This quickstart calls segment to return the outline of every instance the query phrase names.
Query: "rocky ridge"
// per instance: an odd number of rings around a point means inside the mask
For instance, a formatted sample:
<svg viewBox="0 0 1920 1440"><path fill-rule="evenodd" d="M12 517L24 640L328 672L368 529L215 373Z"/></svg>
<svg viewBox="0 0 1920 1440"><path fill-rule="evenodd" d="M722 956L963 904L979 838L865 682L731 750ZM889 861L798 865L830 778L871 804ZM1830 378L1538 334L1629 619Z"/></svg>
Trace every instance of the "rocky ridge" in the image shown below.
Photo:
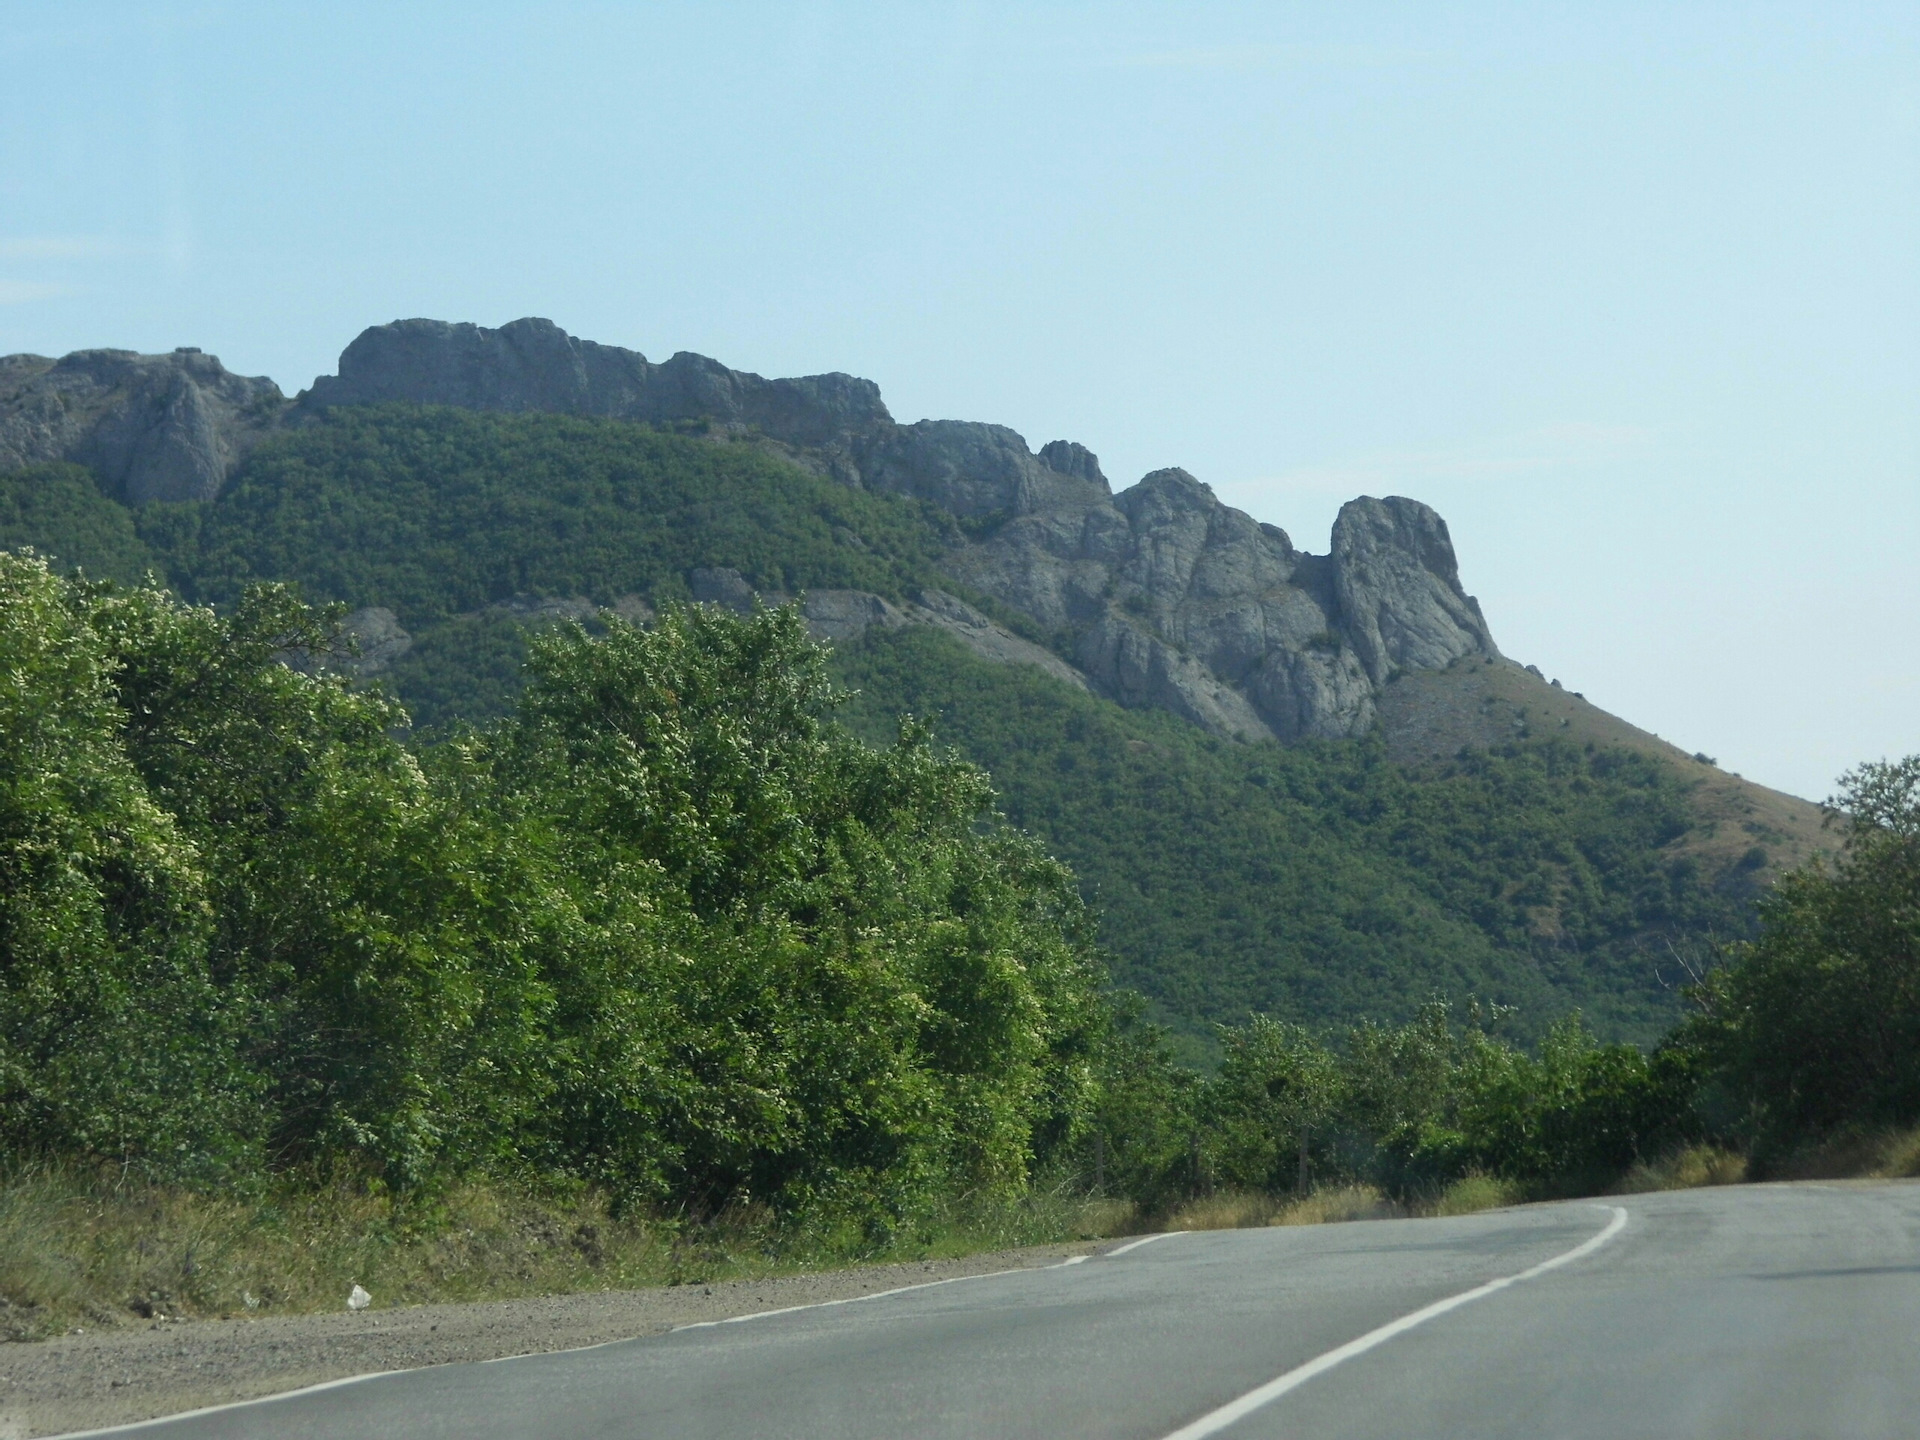
<svg viewBox="0 0 1920 1440"><path fill-rule="evenodd" d="M703 428L765 444L848 485L918 497L954 514L969 537L945 562L957 586L1027 616L1051 644L1034 644L952 595L933 591L904 606L848 591L807 597L808 620L820 635L843 640L871 625L934 624L992 660L1032 664L1131 706L1166 708L1216 733L1250 739L1354 736L1374 726L1383 689L1397 673L1442 668L1463 657L1499 655L1478 605L1463 589L1446 523L1424 504L1400 497L1355 499L1340 511L1326 556L1297 551L1285 532L1223 504L1183 469L1159 469L1116 495L1087 447L1057 439L1036 452L1005 426L957 421L895 422L873 382L842 374L768 380L686 352L656 364L635 352L575 338L547 320L522 319L497 329L414 319L367 329L343 351L338 370L289 402L271 381L238 377L198 350L149 357L116 350L0 359L0 470L56 459L84 463L128 503L212 497L251 447L280 427L308 423L335 405L406 402L498 411L545 411ZM736 573L708 572L689 577L697 598L738 605L753 599ZM370 660L383 665L407 643L389 616L364 616Z"/></svg>
<svg viewBox="0 0 1920 1440"><path fill-rule="evenodd" d="M29 354L0 357L0 471L64 459L90 468L110 492L129 503L213 498L247 451L284 422L289 403L271 379L234 376L217 359L189 346L167 355L144 355L118 350L78 351L57 361Z"/></svg>

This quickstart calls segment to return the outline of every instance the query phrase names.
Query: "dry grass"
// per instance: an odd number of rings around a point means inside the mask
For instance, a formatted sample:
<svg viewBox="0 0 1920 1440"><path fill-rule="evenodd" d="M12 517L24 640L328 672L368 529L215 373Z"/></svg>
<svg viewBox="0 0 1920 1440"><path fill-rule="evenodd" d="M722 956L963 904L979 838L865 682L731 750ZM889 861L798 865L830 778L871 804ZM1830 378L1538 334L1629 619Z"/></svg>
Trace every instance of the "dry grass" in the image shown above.
<svg viewBox="0 0 1920 1440"><path fill-rule="evenodd" d="M853 1228L782 1228L763 1210L740 1211L701 1225L614 1216L597 1193L555 1198L493 1184L455 1188L430 1209L408 1209L353 1185L282 1193L259 1200L226 1199L149 1187L112 1188L55 1168L0 1178L0 1338L27 1339L158 1316L200 1317L256 1311L309 1312L342 1308L353 1284L365 1286L379 1306L669 1285L821 1269L852 1262L934 1258L1127 1232L1136 1217L1130 1204L1042 1195L1007 1204L962 1203L894 1235L878 1236Z"/></svg>
<svg viewBox="0 0 1920 1440"><path fill-rule="evenodd" d="M1920 1176L1920 1127L1904 1128L1885 1127L1846 1132L1768 1165L1766 1179L1906 1178Z"/></svg>
<svg viewBox="0 0 1920 1440"><path fill-rule="evenodd" d="M1425 1216L1460 1216L1519 1203L1525 1198L1520 1188L1510 1182L1483 1175L1469 1175L1451 1183L1438 1193L1415 1207L1415 1213Z"/></svg>
<svg viewBox="0 0 1920 1440"><path fill-rule="evenodd" d="M1739 1184L1747 1178L1748 1160L1742 1155L1710 1145L1700 1144L1685 1147L1655 1161L1637 1163L1612 1190L1616 1195Z"/></svg>
<svg viewBox="0 0 1920 1440"><path fill-rule="evenodd" d="M1267 1223L1274 1225L1309 1225L1404 1217L1408 1212L1371 1186L1354 1184L1316 1189L1305 1196L1285 1203Z"/></svg>
<svg viewBox="0 0 1920 1440"><path fill-rule="evenodd" d="M1278 1209L1280 1201L1260 1192L1217 1192L1183 1202L1162 1221L1162 1228L1169 1231L1213 1230L1261 1227L1267 1225Z"/></svg>
<svg viewBox="0 0 1920 1440"><path fill-rule="evenodd" d="M1165 1220L1165 1230L1207 1230L1332 1223L1393 1217L1407 1214L1370 1186L1348 1185L1313 1190L1303 1197L1272 1196L1246 1192L1223 1192L1185 1202Z"/></svg>
<svg viewBox="0 0 1920 1440"><path fill-rule="evenodd" d="M1166 1230L1206 1230L1318 1224L1393 1218L1459 1216L1521 1202L1525 1197L1517 1185L1490 1177L1474 1175L1455 1181L1436 1193L1403 1206L1370 1185L1352 1184L1318 1188L1301 1197L1274 1196L1245 1192L1223 1192L1184 1203L1162 1222Z"/></svg>

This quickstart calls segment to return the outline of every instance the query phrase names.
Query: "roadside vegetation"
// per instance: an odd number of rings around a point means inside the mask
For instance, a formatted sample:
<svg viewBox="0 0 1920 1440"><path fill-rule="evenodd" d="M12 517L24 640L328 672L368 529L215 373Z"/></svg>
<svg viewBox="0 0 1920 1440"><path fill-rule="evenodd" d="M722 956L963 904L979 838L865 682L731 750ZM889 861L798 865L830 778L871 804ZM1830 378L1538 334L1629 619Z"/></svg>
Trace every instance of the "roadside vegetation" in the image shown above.
<svg viewBox="0 0 1920 1440"><path fill-rule="evenodd" d="M155 590L63 577L35 556L0 554L0 1325L22 1336L113 1317L335 1306L356 1281L388 1303L717 1277L1136 1230L1455 1213L1526 1199L1844 1169L1910 1173L1920 1112L1920 760L1863 767L1844 779L1839 856L1792 875L1760 902L1760 930L1697 980L1695 1013L1651 1048L1603 1041L1575 1014L1528 1034L1505 1007L1430 1001L1401 1019L1318 1028L1265 1014L1216 1029L1217 1068L1190 1067L1140 999L1112 989L1095 922L1070 871L996 811L988 776L907 718L879 745L839 723L846 701L795 611L667 607L654 627L558 625L531 640L525 684L502 719L417 744L397 702L334 675L340 615L263 584L216 611Z"/></svg>
<svg viewBox="0 0 1920 1440"><path fill-rule="evenodd" d="M987 663L946 635L915 626L840 647L829 674L858 695L834 715L870 744L891 745L902 712L928 719L942 742L991 774L1000 811L1073 869L1116 983L1144 994L1185 1062L1209 1068L1219 1056L1212 1026L1260 1013L1314 1025L1409 1021L1434 995L1513 1007L1499 1033L1532 1044L1552 1018L1578 1007L1599 1036L1651 1045L1684 1014L1669 946L1690 958L1752 933L1752 874L1698 862L1686 841L1702 825L1692 782L1658 759L1537 737L1414 770L1395 764L1375 739L1286 746L1227 743L1163 712L1128 710L1027 667ZM0 547L31 546L63 568L136 585L147 572L181 598L230 613L259 582L294 584L307 601L390 608L412 640L379 677L421 734L509 717L529 676L529 644L554 619L538 602L609 605L637 596L658 610L685 598L694 567L730 567L765 594L849 587L897 598L955 586L940 564L965 537L950 515L906 497L867 492L813 471L754 438L579 417L388 405L336 408L251 451L215 500L126 507L75 465L0 473Z"/></svg>

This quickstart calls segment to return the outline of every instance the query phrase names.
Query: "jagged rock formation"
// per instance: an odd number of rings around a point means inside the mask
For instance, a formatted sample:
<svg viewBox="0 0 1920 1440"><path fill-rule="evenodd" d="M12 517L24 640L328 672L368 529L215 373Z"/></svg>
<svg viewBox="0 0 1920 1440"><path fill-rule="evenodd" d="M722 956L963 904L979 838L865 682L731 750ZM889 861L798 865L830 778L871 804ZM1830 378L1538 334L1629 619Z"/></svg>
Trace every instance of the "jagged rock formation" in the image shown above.
<svg viewBox="0 0 1920 1440"><path fill-rule="evenodd" d="M634 351L577 339L547 320L528 318L494 329L417 318L369 328L342 352L338 376L319 378L301 400L305 409L396 400L498 411L543 411L662 423L699 420L767 436L850 485L923 496L963 518L1013 513L1096 486L1104 493L1105 480L1045 464L1013 431L994 425L949 420L896 425L873 382L840 373L769 380L685 351L657 365Z"/></svg>
<svg viewBox="0 0 1920 1440"><path fill-rule="evenodd" d="M1224 505L1186 471L1156 471L1110 502L1022 516L955 558L954 571L974 587L1073 637L1075 662L1110 693L1128 704L1162 706L1220 733L1292 738L1354 736L1374 724L1374 695L1396 669L1434 668L1463 655L1498 653L1476 603L1462 591L1444 520L1416 500L1359 498L1343 508L1335 524L1330 557L1297 552L1285 532Z"/></svg>
<svg viewBox="0 0 1920 1440"><path fill-rule="evenodd" d="M1116 495L1087 447L1057 439L1035 453L1009 428L962 421L894 422L873 382L842 374L767 380L685 352L657 365L636 352L574 338L547 320L524 319L496 329L419 319L368 328L344 351L338 369L289 405L270 381L238 378L195 350L159 357L90 350L56 362L24 355L0 361L0 469L55 458L87 464L128 501L211 497L247 449L278 425L304 423L333 406L400 401L502 411L548 411L665 424L695 423L754 438L850 485L920 497L954 514L977 539L957 546L945 565L957 585L1031 617L1053 641L1052 650L1020 637L953 595L934 591L905 606L848 591L808 597L808 617L818 633L844 642L872 625L935 624L989 658L1036 665L1130 705L1167 708L1219 734L1248 738L1350 737L1374 726L1380 693L1398 672L1441 668L1462 657L1498 655L1477 603L1464 592L1444 520L1408 498L1356 499L1340 511L1328 556L1298 552L1285 532L1222 504L1206 486L1178 468L1157 471ZM739 607L754 601L747 583L732 571L696 571L687 578L696 599Z"/></svg>
<svg viewBox="0 0 1920 1440"><path fill-rule="evenodd" d="M1038 620L1092 685L1129 705L1166 707L1215 732L1249 738L1354 735L1375 723L1375 694L1395 670L1439 667L1462 655L1498 653L1476 603L1462 590L1446 524L1427 507L1406 499L1358 500L1341 511L1329 557L1300 554L1283 532L1225 506L1184 470L1160 470L1115 497L1091 450L1056 440L1034 455L1020 436L1004 427L948 420L896 425L873 383L838 374L769 381L684 352L657 366L638 353L575 339L545 320L521 320L497 329L414 320L369 329L343 353L339 376L319 379L302 403L315 406L399 399L501 410L550 410L666 423L698 419L761 434L807 456L847 483L922 497L989 532L956 553L948 567L959 581ZM982 618L950 629L976 641L990 634L1000 655L1057 658ZM693 581L695 597L734 606L752 602L744 581L705 573Z"/></svg>
<svg viewBox="0 0 1920 1440"><path fill-rule="evenodd" d="M899 606L873 593L851 590L815 590L803 597L802 614L814 638L834 645L855 642L870 629L895 629L910 625L926 625L953 635L976 654L995 663L1030 664L1077 688L1089 688L1083 675L1051 652L1010 632L956 597L941 591L924 591L916 600ZM756 602L772 605L784 603L790 598L778 593L757 593L740 572L730 568L695 568L689 575L690 590L696 602L721 605L743 614L751 612Z"/></svg>
<svg viewBox="0 0 1920 1440"><path fill-rule="evenodd" d="M281 423L287 402L271 379L234 376L215 358L190 347L157 357L116 350L80 351L57 361L27 354L0 358L0 470L63 459L90 467L110 492L131 503L212 498L248 449Z"/></svg>

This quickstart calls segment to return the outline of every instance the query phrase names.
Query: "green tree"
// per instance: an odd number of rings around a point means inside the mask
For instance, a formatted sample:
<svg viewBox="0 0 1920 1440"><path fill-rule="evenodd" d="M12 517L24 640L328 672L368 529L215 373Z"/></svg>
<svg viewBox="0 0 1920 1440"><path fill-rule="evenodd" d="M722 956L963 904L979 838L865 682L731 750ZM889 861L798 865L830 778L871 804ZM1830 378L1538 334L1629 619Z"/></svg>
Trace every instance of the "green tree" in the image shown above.
<svg viewBox="0 0 1920 1440"><path fill-rule="evenodd" d="M1732 948L1730 963L1710 976L1701 993L1707 1013L1693 1028L1742 1106L1763 1153L1853 1125L1908 1124L1920 1118L1920 756L1862 766L1846 774L1830 810L1843 832L1844 848L1831 865L1819 861L1782 878L1761 904L1761 932L1755 940Z"/></svg>
<svg viewBox="0 0 1920 1440"><path fill-rule="evenodd" d="M117 657L88 619L99 590L62 581L39 559L0 553L0 1135L12 1150L53 1150L140 1166L163 1177L210 1178L246 1168L259 1131L253 1100L259 1085L239 1056L237 1015L208 970L211 927L203 854L148 791L121 744L126 717L114 685Z"/></svg>
<svg viewBox="0 0 1920 1440"><path fill-rule="evenodd" d="M198 849L212 912L208 967L232 1007L246 1010L246 1050L256 1072L269 1078L272 1152L280 1163L325 1156L357 1156L396 1183L416 1184L446 1165L468 1163L502 1136L538 1084L529 1059L544 1001L517 907L494 889L517 884L517 868L498 836L463 809L456 790L436 785L393 735L405 713L376 694L352 692L341 679L286 663L338 650L338 613L311 610L278 585L249 589L230 613L183 605L152 590L87 592L86 621L106 650L124 752L151 796Z"/></svg>
<svg viewBox="0 0 1920 1440"><path fill-rule="evenodd" d="M1191 1193L1196 1184L1202 1079L1196 1071L1175 1061L1165 1028L1146 1022L1144 1001L1138 995L1123 991L1111 997L1108 1023L1102 1028L1094 1058L1098 1101L1077 1163L1082 1182L1098 1193L1131 1197L1150 1209L1162 1209L1176 1198Z"/></svg>
<svg viewBox="0 0 1920 1440"><path fill-rule="evenodd" d="M994 821L986 776L935 747L924 727L905 723L894 746L870 749L836 726L824 659L791 606L743 618L703 607L670 608L650 632L611 620L604 638L564 626L534 641L529 684L514 720L487 743L502 784L564 850L582 939L551 959L564 1066L551 1146L569 1162L632 1193L706 1208L751 1194L798 1207L822 1197L900 1211L947 1187L1019 1190L1037 1160L1073 1139L1089 1102L1089 1053L1099 1014L1089 923L1067 871Z"/></svg>
<svg viewBox="0 0 1920 1440"><path fill-rule="evenodd" d="M1207 1088L1204 1112L1210 1125L1206 1161L1213 1178L1230 1185L1273 1192L1289 1189L1304 1190L1310 1182L1312 1147L1317 1131L1325 1142L1324 1129L1341 1104L1343 1076L1335 1054L1305 1028L1257 1015L1245 1027L1221 1027L1222 1062L1218 1075Z"/></svg>

